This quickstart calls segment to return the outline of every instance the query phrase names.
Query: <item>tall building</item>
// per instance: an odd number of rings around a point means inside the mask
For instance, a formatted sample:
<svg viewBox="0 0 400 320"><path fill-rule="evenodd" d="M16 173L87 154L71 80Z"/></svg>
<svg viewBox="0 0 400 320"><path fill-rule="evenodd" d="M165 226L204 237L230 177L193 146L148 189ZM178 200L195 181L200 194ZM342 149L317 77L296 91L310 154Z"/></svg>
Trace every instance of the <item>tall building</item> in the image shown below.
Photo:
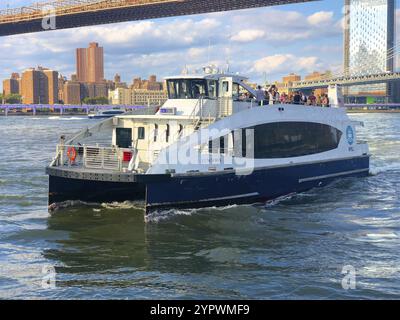
<svg viewBox="0 0 400 320"><path fill-rule="evenodd" d="M12 94L19 94L20 92L20 78L18 73L13 73L11 76L11 78L3 80L3 95L6 96Z"/></svg>
<svg viewBox="0 0 400 320"><path fill-rule="evenodd" d="M390 72L394 72L394 60L393 53L395 29L395 0L345 0L345 7L344 56L344 73L348 76L355 76ZM372 85L354 86L346 89L345 94L350 102L368 102L368 100L382 101L393 100L392 84L374 84Z"/></svg>
<svg viewBox="0 0 400 320"><path fill-rule="evenodd" d="M67 81L64 85L63 94L63 98L64 104L71 105L77 105L81 104L81 85L79 82L71 80L72 81Z"/></svg>
<svg viewBox="0 0 400 320"><path fill-rule="evenodd" d="M58 103L58 72L44 68L38 66L38 69L31 68L24 71L21 78L21 87L20 92L24 104L54 104Z"/></svg>
<svg viewBox="0 0 400 320"><path fill-rule="evenodd" d="M44 103L51 104L51 105L56 104L59 102L58 95L58 86L59 82L58 78L58 73L57 71L49 70L43 70L44 76L43 86L44 93L45 91L46 98Z"/></svg>
<svg viewBox="0 0 400 320"><path fill-rule="evenodd" d="M76 58L77 80L85 83L95 83L104 82L104 51L103 47L99 47L98 43L92 42L94 43L90 43L88 48L78 48L76 51Z"/></svg>

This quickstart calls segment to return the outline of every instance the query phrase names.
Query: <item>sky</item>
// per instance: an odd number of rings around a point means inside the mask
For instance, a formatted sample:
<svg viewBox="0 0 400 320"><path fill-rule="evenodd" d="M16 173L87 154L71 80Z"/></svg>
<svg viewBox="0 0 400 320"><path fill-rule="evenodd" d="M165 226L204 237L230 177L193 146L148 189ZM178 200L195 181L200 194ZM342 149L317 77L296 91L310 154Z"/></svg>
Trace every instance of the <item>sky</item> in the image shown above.
<svg viewBox="0 0 400 320"><path fill-rule="evenodd" d="M225 69L229 60L230 70L247 76L254 82L274 81L291 72L295 72L303 75L316 71L331 70L335 73L340 73L343 67L343 0L325 0L315 2L208 14L113 24L64 30L49 31L33 34L18 35L0 38L0 79L8 78L12 72L21 72L27 68L40 65L58 71L69 78L75 71L75 48L87 46L89 42L98 42L105 49L105 75L107 79L112 79L116 73L120 74L123 81L130 83L134 77L146 78L151 74L156 74L160 78L181 73L185 66L191 71L198 70L211 63ZM13 1L1 1L0 8L13 7L28 5L35 1L15 0Z"/></svg>

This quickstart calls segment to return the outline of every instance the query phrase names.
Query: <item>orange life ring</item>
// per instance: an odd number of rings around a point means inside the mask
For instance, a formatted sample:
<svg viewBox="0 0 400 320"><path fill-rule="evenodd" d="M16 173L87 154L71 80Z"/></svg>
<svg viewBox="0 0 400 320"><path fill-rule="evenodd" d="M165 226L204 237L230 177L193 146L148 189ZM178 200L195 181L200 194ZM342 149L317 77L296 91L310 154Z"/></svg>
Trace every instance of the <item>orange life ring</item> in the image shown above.
<svg viewBox="0 0 400 320"><path fill-rule="evenodd" d="M67 155L71 162L74 162L76 160L77 154L76 149L73 147L69 147L67 151Z"/></svg>

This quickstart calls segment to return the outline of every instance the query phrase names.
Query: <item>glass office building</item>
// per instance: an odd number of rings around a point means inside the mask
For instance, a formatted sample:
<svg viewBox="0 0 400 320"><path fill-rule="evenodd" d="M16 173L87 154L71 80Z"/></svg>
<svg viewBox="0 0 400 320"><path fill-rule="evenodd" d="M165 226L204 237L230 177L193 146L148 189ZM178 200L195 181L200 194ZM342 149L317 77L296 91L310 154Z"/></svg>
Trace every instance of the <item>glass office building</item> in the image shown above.
<svg viewBox="0 0 400 320"><path fill-rule="evenodd" d="M345 75L350 76L354 76L390 72L394 71L394 59L393 54L394 46L395 24L395 0L345 0L345 26L344 49L345 47L344 67ZM346 89L345 93L349 102L358 102L363 103L371 101L380 102L389 101L393 101L393 84L370 84L372 85L354 86Z"/></svg>

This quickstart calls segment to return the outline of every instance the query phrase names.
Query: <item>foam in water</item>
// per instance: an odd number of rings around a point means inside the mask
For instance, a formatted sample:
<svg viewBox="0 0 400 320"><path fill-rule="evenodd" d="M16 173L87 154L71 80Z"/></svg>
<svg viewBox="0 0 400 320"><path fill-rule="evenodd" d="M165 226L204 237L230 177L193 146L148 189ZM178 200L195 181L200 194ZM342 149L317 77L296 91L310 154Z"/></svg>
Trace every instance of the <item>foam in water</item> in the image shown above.
<svg viewBox="0 0 400 320"><path fill-rule="evenodd" d="M382 173L390 171L399 171L400 169L400 163L389 163L391 164L387 164L378 166L371 166L370 171L370 175L372 175L374 176L379 174Z"/></svg>
<svg viewBox="0 0 400 320"><path fill-rule="evenodd" d="M172 218L178 216L189 216L199 210L200 209L195 209L181 210L169 209L171 210L166 210L154 211L151 213L145 216L145 222L148 223L158 223Z"/></svg>
<svg viewBox="0 0 400 320"><path fill-rule="evenodd" d="M192 209L178 209L158 210L154 211L150 214L146 215L145 220L146 223L158 223L172 218L178 216L190 216L197 213L203 212L206 210L212 210L221 212L224 211L239 207L239 205L227 205L229 206L216 207L212 207Z"/></svg>
<svg viewBox="0 0 400 320"><path fill-rule="evenodd" d="M133 209L137 209L144 210L143 203L139 202L125 201L123 202L103 203L100 205L104 208L110 210L122 210Z"/></svg>
<svg viewBox="0 0 400 320"><path fill-rule="evenodd" d="M94 206L99 204L91 203L89 203L78 200L69 200L64 202L51 204L48 208L48 211L52 214L56 213L58 211L69 208L76 207Z"/></svg>
<svg viewBox="0 0 400 320"><path fill-rule="evenodd" d="M277 205L285 201L293 199L293 198L299 194L296 193L293 193L283 196L277 198L266 202L264 206L266 207L264 208L272 207Z"/></svg>

